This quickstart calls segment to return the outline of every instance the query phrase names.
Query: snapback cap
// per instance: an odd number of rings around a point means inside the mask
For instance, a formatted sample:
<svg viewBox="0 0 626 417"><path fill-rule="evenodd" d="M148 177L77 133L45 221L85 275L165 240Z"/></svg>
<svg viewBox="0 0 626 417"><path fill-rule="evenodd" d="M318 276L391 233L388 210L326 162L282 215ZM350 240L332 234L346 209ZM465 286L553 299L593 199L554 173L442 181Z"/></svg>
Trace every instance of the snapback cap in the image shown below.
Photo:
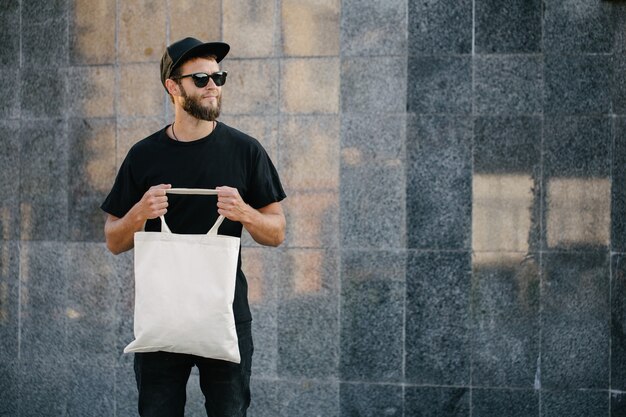
<svg viewBox="0 0 626 417"><path fill-rule="evenodd" d="M172 72L175 68L189 59L197 56L206 55L215 55L218 63L228 54L230 47L228 44L221 42L214 42L204 43L194 38L188 37L174 43L167 47L162 57L160 66L161 70L161 80L164 87L165 85L165 80L169 78Z"/></svg>

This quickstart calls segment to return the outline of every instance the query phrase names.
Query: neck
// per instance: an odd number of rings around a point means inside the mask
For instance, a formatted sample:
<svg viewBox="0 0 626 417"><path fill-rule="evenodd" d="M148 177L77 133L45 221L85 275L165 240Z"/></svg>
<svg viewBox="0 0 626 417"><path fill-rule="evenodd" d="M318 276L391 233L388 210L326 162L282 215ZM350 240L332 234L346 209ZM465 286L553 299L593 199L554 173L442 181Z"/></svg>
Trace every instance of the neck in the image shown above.
<svg viewBox="0 0 626 417"><path fill-rule="evenodd" d="M213 131L217 123L213 121L200 120L189 116L185 113L184 115L178 114L175 115L175 119L168 132L173 139L182 142L191 142L205 137Z"/></svg>

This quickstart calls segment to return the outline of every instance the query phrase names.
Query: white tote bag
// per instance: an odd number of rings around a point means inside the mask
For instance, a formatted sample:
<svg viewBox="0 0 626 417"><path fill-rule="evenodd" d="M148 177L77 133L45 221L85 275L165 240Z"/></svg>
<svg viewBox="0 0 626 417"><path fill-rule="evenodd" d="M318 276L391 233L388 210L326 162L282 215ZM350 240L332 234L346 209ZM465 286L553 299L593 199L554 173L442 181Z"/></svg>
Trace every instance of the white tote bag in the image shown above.
<svg viewBox="0 0 626 417"><path fill-rule="evenodd" d="M135 283L134 340L124 349L124 353L164 351L190 354L240 363L240 356L232 306L234 296L240 238L216 234L224 218L220 216L207 234L177 234L170 231L162 215L162 232L137 232L134 236ZM215 190L177 188L166 191L173 194L218 194Z"/></svg>

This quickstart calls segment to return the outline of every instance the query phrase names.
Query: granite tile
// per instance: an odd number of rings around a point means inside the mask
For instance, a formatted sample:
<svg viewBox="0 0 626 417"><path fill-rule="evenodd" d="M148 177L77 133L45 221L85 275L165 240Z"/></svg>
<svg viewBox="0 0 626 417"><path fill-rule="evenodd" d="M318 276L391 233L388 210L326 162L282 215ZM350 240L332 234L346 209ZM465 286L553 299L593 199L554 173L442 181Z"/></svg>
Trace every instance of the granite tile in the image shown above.
<svg viewBox="0 0 626 417"><path fill-rule="evenodd" d="M611 114L623 115L626 114L626 77L624 77L624 73L626 73L626 54L623 52L615 53L611 57L612 72L610 81L611 103ZM624 7L625 21L626 19L626 7ZM618 32L623 32L623 29Z"/></svg>
<svg viewBox="0 0 626 417"><path fill-rule="evenodd" d="M615 117L612 122L612 134L613 138L612 145L611 198L611 249L616 252L626 252L626 119L622 117Z"/></svg>
<svg viewBox="0 0 626 417"><path fill-rule="evenodd" d="M5 0L3 3L3 8L0 12L0 38L3 39L3 47L0 51L0 68L5 67L16 67L20 59L20 32L15 29L14 23L20 20L20 0Z"/></svg>
<svg viewBox="0 0 626 417"><path fill-rule="evenodd" d="M618 417L626 414L626 394L614 391L610 392L610 416L614 417Z"/></svg>
<svg viewBox="0 0 626 417"><path fill-rule="evenodd" d="M461 252L409 252L407 263L405 312L406 316L405 355L406 382L419 384L456 385L467 385L470 381L470 313L471 257L469 253Z"/></svg>
<svg viewBox="0 0 626 417"><path fill-rule="evenodd" d="M67 406L66 417L115 417L115 393L114 389L115 377L115 371L113 367L105 366L82 365L74 364L69 368L69 376Z"/></svg>
<svg viewBox="0 0 626 417"><path fill-rule="evenodd" d="M461 0L452 8L446 0L434 0L427 2L408 2L408 51L410 55L449 54L468 54L472 52L473 12L473 3L469 0Z"/></svg>
<svg viewBox="0 0 626 417"><path fill-rule="evenodd" d="M406 55L407 42L406 38L407 22L407 10L406 2L399 0L389 0L385 2L381 2L374 0L343 0L341 10L341 51L343 56Z"/></svg>
<svg viewBox="0 0 626 417"><path fill-rule="evenodd" d="M609 325L610 304L609 291L610 272L608 255L600 253L557 253L543 255L542 278L542 295L541 388L568 388L577 389L588 388L607 389L609 381L609 347L611 337Z"/></svg>
<svg viewBox="0 0 626 417"><path fill-rule="evenodd" d="M64 90L64 78L61 70L54 68L40 68L39 66L28 71L22 71L20 82L24 87L20 89L20 114L22 119L58 118L62 116L64 112L66 100Z"/></svg>
<svg viewBox="0 0 626 417"><path fill-rule="evenodd" d="M305 380L300 382L294 381L286 381L279 384L280 394L278 400L280 407L280 412L278 415L282 417L295 416L312 416L339 417L339 384L334 381L311 381Z"/></svg>
<svg viewBox="0 0 626 417"><path fill-rule="evenodd" d="M111 117L115 115L115 91L112 87L115 83L115 68L112 66L85 66L83 67L72 67L67 70L66 77L68 96L68 105L67 112L72 117Z"/></svg>
<svg viewBox="0 0 626 417"><path fill-rule="evenodd" d="M278 61L274 59L257 59L253 60L228 60L222 64L222 69L228 71L228 81L222 89L223 100L222 109L224 113L234 115L246 114L263 115L274 115L278 113L278 104L279 68Z"/></svg>
<svg viewBox="0 0 626 417"><path fill-rule="evenodd" d="M341 343L340 366L341 380L374 381L401 381L403 376L403 362L404 304L406 265L406 256L405 252L373 251L343 251L341 258L341 296L340 339Z"/></svg>
<svg viewBox="0 0 626 417"><path fill-rule="evenodd" d="M114 268L114 276L117 277L117 289L116 293L118 298L115 302L117 321L117 343L118 365L133 367L133 354L122 354L123 350L134 338L133 328L134 312L134 276L133 251L128 251L119 255L108 255Z"/></svg>
<svg viewBox="0 0 626 417"><path fill-rule="evenodd" d="M0 241L0 364L8 364L15 362L18 358L19 340L19 259L20 254L18 242L12 241ZM4 391L0 387L0 392ZM4 368L0 365L0 369Z"/></svg>
<svg viewBox="0 0 626 417"><path fill-rule="evenodd" d="M541 417L559 417L563 416L574 417L601 416L606 416L609 405L609 397L606 392L578 390L572 391L546 391L541 393ZM615 416L620 415L611 413L610 416Z"/></svg>
<svg viewBox="0 0 626 417"><path fill-rule="evenodd" d="M0 103L0 119L17 119L20 115L20 104L19 94L15 94L15 93L20 82L20 71L12 68L9 68L0 70L0 93L7 98ZM0 60L2 60L2 52L0 52ZM2 61L0 61L0 69L1 69Z"/></svg>
<svg viewBox="0 0 626 417"><path fill-rule="evenodd" d="M479 117L474 120L474 133L472 195L472 247L474 251L483 251L498 252L504 251L523 252L538 250L540 241L539 229L540 225L541 181L541 151L542 119L538 117Z"/></svg>
<svg viewBox="0 0 626 417"><path fill-rule="evenodd" d="M613 27L614 21L612 17L613 5L609 2L590 2L583 0L545 0L544 5L544 20L543 25L544 41L544 48L547 53L606 53L611 52L613 44Z"/></svg>
<svg viewBox="0 0 626 417"><path fill-rule="evenodd" d="M285 117L281 122L279 129L279 140L280 152L278 161L281 171L281 180L284 187L290 191L336 191L339 186L339 164L340 130L339 119L335 116L320 116L297 116Z"/></svg>
<svg viewBox="0 0 626 417"><path fill-rule="evenodd" d="M19 62L24 66L28 68L39 68L43 67L56 68L65 66L68 62L69 50L67 39L67 19L63 17L59 18L54 18L49 16L44 20L35 22L23 21L21 35L21 58Z"/></svg>
<svg viewBox="0 0 626 417"><path fill-rule="evenodd" d="M305 191L301 192L288 190L289 197L284 201L283 207L287 223L286 237L283 245L290 247L313 248L335 248L339 246L339 191L314 190L309 192Z"/></svg>
<svg viewBox="0 0 626 417"><path fill-rule="evenodd" d="M117 53L119 61L123 63L136 62L152 62L154 67L158 68L158 64L166 47L166 0L132 0L120 3L118 12L119 26L117 33ZM160 77L158 74L154 79L155 83L159 84ZM138 22L149 22L149 24L138 24Z"/></svg>
<svg viewBox="0 0 626 417"><path fill-rule="evenodd" d="M69 124L69 203L69 236L70 240L103 241L103 214L99 206L108 193L114 181L116 173L116 152L115 139L116 121L112 119L70 119Z"/></svg>
<svg viewBox="0 0 626 417"><path fill-rule="evenodd" d="M0 200L0 241L16 240L20 238L21 234L20 225L20 204L17 198L10 198L12 199Z"/></svg>
<svg viewBox="0 0 626 417"><path fill-rule="evenodd" d="M425 114L440 114L444 113L463 114L470 114L472 110L472 61L470 57L462 56L451 56L447 57L435 56L416 57L410 56L408 62L407 101L407 111L412 113Z"/></svg>
<svg viewBox="0 0 626 417"><path fill-rule="evenodd" d="M20 356L22 360L30 361L39 359L60 365L67 362L69 353L67 339L68 301L68 285L67 280L70 267L70 260L67 254L67 246L62 243L22 243L20 250Z"/></svg>
<svg viewBox="0 0 626 417"><path fill-rule="evenodd" d="M302 0L282 0L281 5L281 25L283 54L287 56L339 56L341 0L320 0L313 2Z"/></svg>
<svg viewBox="0 0 626 417"><path fill-rule="evenodd" d="M619 391L626 391L626 282L626 260L623 254L618 254L611 257L612 266L611 271L611 309L610 332L611 338L610 349L610 373L611 389Z"/></svg>
<svg viewBox="0 0 626 417"><path fill-rule="evenodd" d="M16 359L6 360L0 359L0 373L3 377L0 380L0 416L18 416L19 412L18 408L19 404L18 375L18 367Z"/></svg>
<svg viewBox="0 0 626 417"><path fill-rule="evenodd" d="M120 78L119 89L117 90L118 98L118 108L117 115L129 117L154 116L159 116L163 113L164 107L164 98L166 93L160 81L159 65L156 63L143 63L139 64L134 64L122 65L120 69Z"/></svg>
<svg viewBox="0 0 626 417"><path fill-rule="evenodd" d="M261 378L257 377L253 371L251 379L251 396L252 400L246 416L249 417L276 417L281 416L280 411L280 404L279 400L280 388L281 383L280 380Z"/></svg>
<svg viewBox="0 0 626 417"><path fill-rule="evenodd" d="M406 246L406 233L405 168L403 164L395 166L373 166L369 165L351 166L347 164L342 166L341 175L341 234L342 246L348 248L401 248Z"/></svg>
<svg viewBox="0 0 626 417"><path fill-rule="evenodd" d="M608 247L610 238L610 222L611 186L610 181L611 159L611 119L602 117L557 117L545 119L544 140L544 189L546 194L544 206L546 220L544 221L545 233L544 248L563 248L581 250L602 250Z"/></svg>
<svg viewBox="0 0 626 417"><path fill-rule="evenodd" d="M354 383L340 383L340 416L345 417L357 416L364 417L378 417L382 416L397 417L403 417L403 388L399 385L389 385Z"/></svg>
<svg viewBox="0 0 626 417"><path fill-rule="evenodd" d="M339 276L338 256L336 252L317 249L287 249L284 255L283 266L279 272L278 337L278 377L336 378L339 359Z"/></svg>
<svg viewBox="0 0 626 417"><path fill-rule="evenodd" d="M65 416L67 411L69 388L69 371L66 365L53 360L43 360L30 360L27 367L25 363L21 364L19 372L19 415L25 417L41 417L43 413L50 416Z"/></svg>
<svg viewBox="0 0 626 417"><path fill-rule="evenodd" d="M67 323L68 343L74 362L82 364L97 364L101 367L112 367L115 363L117 355L116 349L117 331L116 303L118 287L114 269L107 249L104 244L91 244L82 243L70 245L68 253L69 261L72 267L67 276L68 293L67 312Z"/></svg>
<svg viewBox="0 0 626 417"><path fill-rule="evenodd" d="M533 388L539 377L540 353L540 283L539 256L522 253L475 253L473 257L472 284L472 385L488 387L505 387Z"/></svg>
<svg viewBox="0 0 626 417"><path fill-rule="evenodd" d="M71 64L87 64L91 65L115 63L116 53L115 30L111 30L116 26L116 4L108 0L74 0L69 7L69 56Z"/></svg>
<svg viewBox="0 0 626 417"><path fill-rule="evenodd" d="M342 58L341 73L341 107L343 112L360 113L399 113L406 110L406 81L407 77L405 57L372 57L362 58Z"/></svg>
<svg viewBox="0 0 626 417"><path fill-rule="evenodd" d="M185 416L190 417L205 417L207 414L205 407L205 398L200 388L199 375L194 372L190 377L187 384L187 400L185 406ZM196 371L197 367L192 370Z"/></svg>
<svg viewBox="0 0 626 417"><path fill-rule="evenodd" d="M612 97L611 88L612 74L611 57L607 55L546 55L544 65L545 69L544 75L545 89L544 114L610 114Z"/></svg>
<svg viewBox="0 0 626 417"><path fill-rule="evenodd" d="M284 113L326 113L335 114L339 112L340 83L340 63L338 58L296 58L282 60L280 72L281 76L280 91L280 111Z"/></svg>
<svg viewBox="0 0 626 417"><path fill-rule="evenodd" d="M419 387L409 386L405 388L404 411L404 416L435 417L470 417L470 391L468 388L434 387Z"/></svg>
<svg viewBox="0 0 626 417"><path fill-rule="evenodd" d="M503 3L496 0L477 0L475 4L475 49L477 53L536 53L541 52L542 46L541 42L542 26L542 2L538 0L527 1L519 0Z"/></svg>
<svg viewBox="0 0 626 417"><path fill-rule="evenodd" d="M0 148L0 164L3 168L0 172L0 200L5 202L10 201L19 200L19 193L16 187L19 188L20 156L20 120L0 120L0 140L3 144ZM8 235L9 227L6 231L0 234L0 239L7 240L9 239Z"/></svg>
<svg viewBox="0 0 626 417"><path fill-rule="evenodd" d="M44 2L33 0L21 0L21 5L22 19L24 23L41 22L50 19L60 18L65 15L68 5L68 0L52 0Z"/></svg>
<svg viewBox="0 0 626 417"><path fill-rule="evenodd" d="M472 417L499 417L503 416L512 417L520 417L539 416L539 391L533 390L484 389L474 389L472 392Z"/></svg>
<svg viewBox="0 0 626 417"><path fill-rule="evenodd" d="M19 224L20 238L24 241L66 241L68 232L68 222L69 210L67 197L64 193L56 198L33 201L24 201L20 203L19 212L20 220Z"/></svg>
<svg viewBox="0 0 626 417"><path fill-rule="evenodd" d="M472 181L471 164L472 121L466 118L429 116L425 117L412 117L407 120L407 190L406 194L407 208L407 241L409 248L425 248L466 249L471 246L471 205Z"/></svg>
<svg viewBox="0 0 626 417"><path fill-rule="evenodd" d="M540 55L526 56L515 55L511 56L496 55L492 56L476 57L474 61L474 105L476 114L489 114L494 115L501 114L522 115L541 114L543 109L543 59Z"/></svg>
<svg viewBox="0 0 626 417"><path fill-rule="evenodd" d="M277 2L273 1L251 0L222 0L222 37L231 45L230 57L270 57L276 54L275 50L277 31Z"/></svg>
<svg viewBox="0 0 626 417"><path fill-rule="evenodd" d="M200 40L204 42L221 40L221 2L217 1L195 0L185 0L176 2L176 7L169 7L169 19L170 31L169 38L171 43L190 36Z"/></svg>
<svg viewBox="0 0 626 417"><path fill-rule="evenodd" d="M116 416L134 416L138 414L138 392L132 362L133 355L128 355L130 362L124 366L118 367L115 368L115 382L114 386L115 398L115 408Z"/></svg>

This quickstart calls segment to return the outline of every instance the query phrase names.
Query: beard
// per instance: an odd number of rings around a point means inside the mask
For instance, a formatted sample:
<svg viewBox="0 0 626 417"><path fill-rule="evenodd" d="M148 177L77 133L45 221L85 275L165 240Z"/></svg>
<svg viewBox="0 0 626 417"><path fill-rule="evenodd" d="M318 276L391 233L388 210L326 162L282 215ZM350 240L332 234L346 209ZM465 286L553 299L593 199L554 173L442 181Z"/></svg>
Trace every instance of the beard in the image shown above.
<svg viewBox="0 0 626 417"><path fill-rule="evenodd" d="M189 96L181 85L183 101L182 106L183 110L185 111L193 117L201 120L212 121L216 121L220 114L222 97L220 93L217 97L217 101L215 105L205 106L201 104L201 99L199 95Z"/></svg>

